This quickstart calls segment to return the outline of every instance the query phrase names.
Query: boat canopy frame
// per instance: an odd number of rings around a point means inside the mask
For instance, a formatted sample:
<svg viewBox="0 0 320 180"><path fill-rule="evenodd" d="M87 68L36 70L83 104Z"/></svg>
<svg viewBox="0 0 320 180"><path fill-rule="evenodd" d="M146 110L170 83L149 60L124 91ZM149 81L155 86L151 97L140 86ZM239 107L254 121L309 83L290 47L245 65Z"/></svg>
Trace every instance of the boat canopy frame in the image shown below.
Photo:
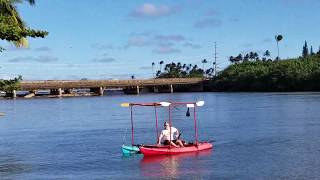
<svg viewBox="0 0 320 180"><path fill-rule="evenodd" d="M171 133L172 121L171 114L172 108L178 106L182 106L184 105L189 108L193 108L194 129L195 145L198 145L198 133L197 122L196 107L198 106L202 106L204 105L204 101L190 102L173 102L171 101L167 102L162 102L142 103L122 103L121 106L124 107L130 107L130 111L131 129L131 142L133 147L134 145L134 132L133 113L133 107L136 106L143 106L154 107L155 121L156 131L156 135L157 141L159 136L158 120L158 116L157 107L168 107L168 112L170 128L170 135ZM171 141L171 134L170 136L170 141ZM171 147L171 143L169 145L169 147Z"/></svg>

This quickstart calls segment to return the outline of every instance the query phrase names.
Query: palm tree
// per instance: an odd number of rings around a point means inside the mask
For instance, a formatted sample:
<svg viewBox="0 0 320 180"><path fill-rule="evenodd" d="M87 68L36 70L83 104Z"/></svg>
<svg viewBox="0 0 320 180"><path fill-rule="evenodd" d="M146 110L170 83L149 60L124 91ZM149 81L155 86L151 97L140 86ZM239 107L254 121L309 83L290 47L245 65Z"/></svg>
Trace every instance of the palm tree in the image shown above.
<svg viewBox="0 0 320 180"><path fill-rule="evenodd" d="M181 62L178 62L177 65L177 69L180 70L181 70L182 67Z"/></svg>
<svg viewBox="0 0 320 180"><path fill-rule="evenodd" d="M189 73L190 67L191 66L186 66L186 72Z"/></svg>
<svg viewBox="0 0 320 180"><path fill-rule="evenodd" d="M1 23L3 23L4 27L9 27L10 31L9 32L5 31L1 32L1 39L9 41L11 41L15 46L20 47L26 47L28 46L28 42L26 38L27 36L32 37L42 37L46 36L49 32L42 31L38 31L31 29L29 29L22 19L16 8L15 4L24 2L25 1L29 3L30 5L34 5L35 4L35 0L0 0L0 7Z"/></svg>
<svg viewBox="0 0 320 180"><path fill-rule="evenodd" d="M276 59L280 59L279 54L279 47L278 43L283 39L283 36L281 35L277 35L276 34L275 39L277 43L277 45L278 55Z"/></svg>
<svg viewBox="0 0 320 180"><path fill-rule="evenodd" d="M157 78L158 77L161 75L161 71L159 69L156 74Z"/></svg>
<svg viewBox="0 0 320 180"><path fill-rule="evenodd" d="M242 54L240 54L236 57L235 58L235 62L236 64L242 62L240 61L244 61L243 60Z"/></svg>
<svg viewBox="0 0 320 180"><path fill-rule="evenodd" d="M246 54L243 58L244 63L245 62L249 61L249 54Z"/></svg>
<svg viewBox="0 0 320 180"><path fill-rule="evenodd" d="M254 52L254 58L257 62L259 60L259 56L257 52Z"/></svg>
<svg viewBox="0 0 320 180"><path fill-rule="evenodd" d="M159 62L160 66L160 73L162 70L162 65L164 62L165 61L161 61Z"/></svg>
<svg viewBox="0 0 320 180"><path fill-rule="evenodd" d="M264 54L264 56L269 57L271 55L269 51L270 50L266 50Z"/></svg>
<svg viewBox="0 0 320 180"><path fill-rule="evenodd" d="M254 59L254 52L251 51L249 54L249 59L252 60Z"/></svg>
<svg viewBox="0 0 320 180"><path fill-rule="evenodd" d="M186 64L183 64L182 69L184 69L188 66Z"/></svg>
<svg viewBox="0 0 320 180"><path fill-rule="evenodd" d="M203 65L203 71L205 75L205 65L207 62L206 58L205 60L204 58L201 62Z"/></svg>
<svg viewBox="0 0 320 180"><path fill-rule="evenodd" d="M311 45L310 50L310 55L314 55L315 53L313 51L313 47Z"/></svg>
<svg viewBox="0 0 320 180"><path fill-rule="evenodd" d="M269 58L271 54L270 54L269 50L266 50L263 55L264 57L261 59L265 62L268 58L268 56Z"/></svg>
<svg viewBox="0 0 320 180"><path fill-rule="evenodd" d="M229 60L232 64L235 63L235 59L232 55L231 57L230 55Z"/></svg>
<svg viewBox="0 0 320 180"><path fill-rule="evenodd" d="M201 62L203 65L203 69L205 72L204 67L204 66L207 62L206 58L205 60L204 58Z"/></svg>
<svg viewBox="0 0 320 180"><path fill-rule="evenodd" d="M152 69L153 79L155 77L154 68L155 64L156 63L152 62Z"/></svg>

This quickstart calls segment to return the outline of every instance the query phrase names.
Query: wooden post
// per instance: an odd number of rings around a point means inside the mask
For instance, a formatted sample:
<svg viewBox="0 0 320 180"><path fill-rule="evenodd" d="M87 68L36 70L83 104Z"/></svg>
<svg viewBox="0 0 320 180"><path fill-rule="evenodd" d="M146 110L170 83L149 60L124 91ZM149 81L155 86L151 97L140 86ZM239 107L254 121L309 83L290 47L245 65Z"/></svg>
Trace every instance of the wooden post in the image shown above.
<svg viewBox="0 0 320 180"><path fill-rule="evenodd" d="M135 87L137 88L137 94L139 94L140 93L139 88L139 86Z"/></svg>
<svg viewBox="0 0 320 180"><path fill-rule="evenodd" d="M170 88L170 92L173 93L173 85L171 83Z"/></svg>

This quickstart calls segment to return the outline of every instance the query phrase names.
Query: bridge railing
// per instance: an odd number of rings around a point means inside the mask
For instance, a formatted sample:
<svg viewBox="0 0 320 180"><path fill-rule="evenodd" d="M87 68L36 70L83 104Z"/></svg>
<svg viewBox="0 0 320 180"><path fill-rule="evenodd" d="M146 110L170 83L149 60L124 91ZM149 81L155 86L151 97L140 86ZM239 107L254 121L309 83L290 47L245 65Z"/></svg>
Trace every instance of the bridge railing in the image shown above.
<svg viewBox="0 0 320 180"><path fill-rule="evenodd" d="M155 86L164 85L193 84L197 84L202 82L206 79L200 78L164 78L162 79L152 79L140 80L136 79L132 80L65 80L57 81L53 80L39 81L22 81L20 87L23 90L48 89L66 88L93 88L98 87L115 88L119 87L138 86Z"/></svg>

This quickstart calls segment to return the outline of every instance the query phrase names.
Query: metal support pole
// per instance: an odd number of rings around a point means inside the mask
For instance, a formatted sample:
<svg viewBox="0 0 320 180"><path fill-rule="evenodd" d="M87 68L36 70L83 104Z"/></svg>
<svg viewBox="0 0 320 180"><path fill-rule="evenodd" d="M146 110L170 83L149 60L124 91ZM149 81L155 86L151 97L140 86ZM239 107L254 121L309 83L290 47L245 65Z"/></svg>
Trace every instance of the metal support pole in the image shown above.
<svg viewBox="0 0 320 180"><path fill-rule="evenodd" d="M170 140L169 147L170 149L171 147L171 139L172 141L171 136L171 125L172 127L171 118L171 106L170 104L168 108L169 112L169 125L170 131L170 135L169 142Z"/></svg>
<svg viewBox="0 0 320 180"><path fill-rule="evenodd" d="M131 117L131 129L132 133L131 131L132 138L131 136L132 140L132 145L134 145L134 133L133 120L133 111L132 113L133 109L132 105L130 105L130 109L131 113L130 111Z"/></svg>
<svg viewBox="0 0 320 180"><path fill-rule="evenodd" d="M156 140L158 140L159 135L158 130L158 121L157 108L158 107L154 106L155 107L155 111L156 125L156 134L157 132L156 136Z"/></svg>
<svg viewBox="0 0 320 180"><path fill-rule="evenodd" d="M198 143L198 132L197 127L196 112L196 104L194 104L194 120L195 134L195 138L196 146Z"/></svg>

